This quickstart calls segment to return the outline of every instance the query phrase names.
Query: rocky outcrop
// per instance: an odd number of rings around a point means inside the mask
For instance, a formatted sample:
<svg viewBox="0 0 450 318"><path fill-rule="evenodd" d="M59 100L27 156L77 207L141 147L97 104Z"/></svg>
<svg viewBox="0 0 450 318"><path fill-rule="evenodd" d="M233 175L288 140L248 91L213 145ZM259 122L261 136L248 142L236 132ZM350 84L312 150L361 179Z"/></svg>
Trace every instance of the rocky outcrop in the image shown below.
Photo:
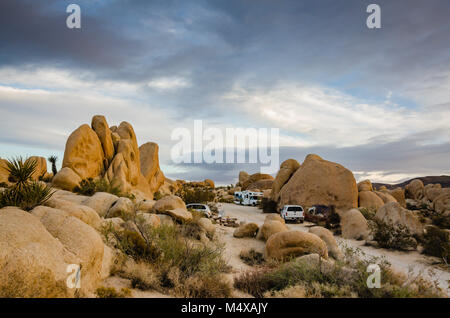
<svg viewBox="0 0 450 318"><path fill-rule="evenodd" d="M97 135L88 125L84 124L74 131L69 137L66 144L62 166L64 168L66 167L72 169L81 179L94 178L100 176L104 171L104 156L101 143Z"/></svg>
<svg viewBox="0 0 450 318"><path fill-rule="evenodd" d="M357 239L355 240L367 239L369 234L369 227L367 221L358 209L352 209L351 210L341 213L340 218L341 216L341 223L342 237L348 239Z"/></svg>
<svg viewBox="0 0 450 318"><path fill-rule="evenodd" d="M83 289L93 292L100 281L100 274L102 266L104 244L99 234L94 229L78 219L61 210L40 206L38 206L30 212L37 217L51 235L60 241L66 249L75 255L78 260L77 264L81 266L81 285Z"/></svg>
<svg viewBox="0 0 450 318"><path fill-rule="evenodd" d="M327 248L329 256L333 257L334 259L339 260L343 259L344 255L343 254L340 250L336 241L336 240L333 235L328 229L318 226L314 226L309 229L309 233L315 234L316 235L326 243Z"/></svg>
<svg viewBox="0 0 450 318"><path fill-rule="evenodd" d="M397 225L401 225L407 228L411 233L419 236L423 234L423 226L415 215L410 211L401 207L397 202L392 202L384 205L376 212L375 218L382 221L386 223Z"/></svg>
<svg viewBox="0 0 450 318"><path fill-rule="evenodd" d="M285 186L281 189L280 196L279 206L290 204L296 204L304 206L323 205L330 206L334 205L337 210L345 210L351 208L356 208L358 203L358 194L356 182L352 172L339 164L324 160L316 155L308 155L303 163L293 175Z"/></svg>
<svg viewBox="0 0 450 318"><path fill-rule="evenodd" d="M119 217L125 217L129 218L134 216L135 212L135 208L134 204L130 199L125 197L121 197L114 203L108 211L105 216L106 218Z"/></svg>
<svg viewBox="0 0 450 318"><path fill-rule="evenodd" d="M439 196L436 197L433 202L433 206L434 210L438 213L444 214L448 211L450 211L450 188L444 188Z"/></svg>
<svg viewBox="0 0 450 318"><path fill-rule="evenodd" d="M37 181L42 177L44 177L47 173L47 162L46 158L37 156L32 156L28 158L27 161L32 161L36 162L36 167L34 172L32 175L32 179L36 181Z"/></svg>
<svg viewBox="0 0 450 318"><path fill-rule="evenodd" d="M274 180L272 185L271 200L276 201L278 201L279 197L279 194L283 186L288 182L291 177L296 171L300 166L300 164L294 159L289 159L285 161L280 165L280 169L277 174L275 179Z"/></svg>
<svg viewBox="0 0 450 318"><path fill-rule="evenodd" d="M157 213L161 213L168 210L177 209L182 209L186 210L186 206L184 202L180 197L172 195L171 195L164 197L157 201L156 202L153 208Z"/></svg>
<svg viewBox="0 0 450 318"><path fill-rule="evenodd" d="M133 194L137 197L152 200L155 192L164 184L165 178L159 166L158 151L158 145L154 143L148 143L138 147L136 135L132 126L128 122L123 122L118 126L109 127L104 116L97 115L92 118L91 127L87 125L82 125L71 134L67 141L62 168L69 168L80 178L74 178L70 170L65 170L57 174L54 183L63 189L72 190L75 183L78 184L81 180L91 178L95 180L104 179L113 186L119 188L121 192ZM70 182L73 178L77 182Z"/></svg>
<svg viewBox="0 0 450 318"><path fill-rule="evenodd" d="M268 258L272 258L281 261L290 258L315 253L326 259L328 259L327 247L324 241L321 240L317 235L300 231L287 231L283 232L280 232L273 235L267 240L266 247L266 254Z"/></svg>
<svg viewBox="0 0 450 318"><path fill-rule="evenodd" d="M383 200L384 204L392 202L397 202L397 200L388 192L375 191L374 193L380 198Z"/></svg>
<svg viewBox="0 0 450 318"><path fill-rule="evenodd" d="M104 155L108 165L111 163L115 153L115 150L110 130L107 123L105 116L97 115L92 118L91 125L92 129L94 130L98 137L101 143Z"/></svg>
<svg viewBox="0 0 450 318"><path fill-rule="evenodd" d="M392 190L387 190L389 194L393 196L400 205L405 208L406 206L405 191L401 188L397 188ZM384 190L383 192L385 192Z"/></svg>
<svg viewBox="0 0 450 318"><path fill-rule="evenodd" d="M0 297L62 297L73 296L74 290L67 289L66 282L68 275L66 271L68 265L77 263L77 257L65 248L61 242L50 234L38 218L29 213L16 208L9 207L0 210Z"/></svg>
<svg viewBox="0 0 450 318"><path fill-rule="evenodd" d="M74 172L71 168L67 167L63 167L52 179L52 185L57 188L64 190L73 191L74 188L79 185L79 184L82 180L80 176Z"/></svg>
<svg viewBox="0 0 450 318"><path fill-rule="evenodd" d="M247 181L249 177L250 177L248 173L244 171L240 171L239 174L239 184L241 185L246 181Z"/></svg>
<svg viewBox="0 0 450 318"><path fill-rule="evenodd" d="M149 183L152 193L156 192L163 185L165 178L163 173L160 168L159 163L159 155L158 157L159 146L155 143L149 142L144 144L139 147L140 157L141 172L147 182Z"/></svg>
<svg viewBox="0 0 450 318"><path fill-rule="evenodd" d="M243 191L251 188L254 189L261 189L256 186L258 185L267 187L262 190L268 189L272 187L272 183L274 179L272 176L267 174L256 173L251 175L246 179L246 180L241 183L241 186ZM266 182L261 182L264 180Z"/></svg>
<svg viewBox="0 0 450 318"><path fill-rule="evenodd" d="M98 192L93 195L93 196L86 199L82 204L91 208L96 211L99 215L99 216L104 217L106 216L109 210L115 202L119 200L119 197L116 196L112 194L104 192Z"/></svg>
<svg viewBox="0 0 450 318"><path fill-rule="evenodd" d="M418 201L422 199L424 195L424 185L422 181L418 179L413 179L405 188L405 197L408 199L412 199Z"/></svg>
<svg viewBox="0 0 450 318"><path fill-rule="evenodd" d="M280 232L288 231L289 229L285 224L278 221L270 220L268 220L264 222L264 223L260 228L257 234L256 238L260 240L266 241L273 235Z"/></svg>
<svg viewBox="0 0 450 318"><path fill-rule="evenodd" d="M377 209L382 206L384 205L384 201L374 192L370 191L361 191L358 196L359 206L359 207L368 208L372 208Z"/></svg>
<svg viewBox="0 0 450 318"><path fill-rule="evenodd" d="M363 180L357 184L359 193L360 192L363 191L373 191L373 187L371 181L369 180Z"/></svg>

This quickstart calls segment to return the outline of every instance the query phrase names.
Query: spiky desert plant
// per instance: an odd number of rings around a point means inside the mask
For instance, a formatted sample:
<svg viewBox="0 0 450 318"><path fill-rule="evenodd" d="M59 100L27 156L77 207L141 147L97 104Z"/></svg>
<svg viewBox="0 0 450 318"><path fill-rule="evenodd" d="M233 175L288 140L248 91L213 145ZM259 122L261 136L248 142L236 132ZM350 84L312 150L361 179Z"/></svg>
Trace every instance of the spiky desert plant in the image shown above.
<svg viewBox="0 0 450 318"><path fill-rule="evenodd" d="M9 181L15 184L14 188L21 190L28 182L32 180L33 173L35 172L37 165L36 160L24 160L21 156L16 158L10 159L6 161L6 169L9 174Z"/></svg>
<svg viewBox="0 0 450 318"><path fill-rule="evenodd" d="M56 163L58 158L58 157L53 155L48 158L48 160L52 165L52 170L54 177L57 173Z"/></svg>
<svg viewBox="0 0 450 318"><path fill-rule="evenodd" d="M53 193L50 187L40 182L32 181L32 176L36 169L37 163L35 160L23 160L21 156L13 159L7 160L6 165L6 169L9 173L9 181L14 184L0 194L0 208L7 206L16 206L28 211L39 205L43 204L50 199Z"/></svg>

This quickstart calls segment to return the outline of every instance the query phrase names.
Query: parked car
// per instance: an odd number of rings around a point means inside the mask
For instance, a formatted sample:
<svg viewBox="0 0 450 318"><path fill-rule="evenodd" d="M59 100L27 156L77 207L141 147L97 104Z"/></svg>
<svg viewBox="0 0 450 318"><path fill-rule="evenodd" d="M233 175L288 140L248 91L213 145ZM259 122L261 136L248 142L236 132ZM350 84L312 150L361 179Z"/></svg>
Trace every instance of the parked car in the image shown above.
<svg viewBox="0 0 450 318"><path fill-rule="evenodd" d="M186 207L189 211L190 210L196 211L202 213L206 216L209 217L211 217L211 211L208 205L204 204L194 203L190 203L192 204L187 204Z"/></svg>
<svg viewBox="0 0 450 318"><path fill-rule="evenodd" d="M304 211L302 206L296 205L285 205L281 210L280 214L282 218L286 221L291 220L302 223L304 222Z"/></svg>

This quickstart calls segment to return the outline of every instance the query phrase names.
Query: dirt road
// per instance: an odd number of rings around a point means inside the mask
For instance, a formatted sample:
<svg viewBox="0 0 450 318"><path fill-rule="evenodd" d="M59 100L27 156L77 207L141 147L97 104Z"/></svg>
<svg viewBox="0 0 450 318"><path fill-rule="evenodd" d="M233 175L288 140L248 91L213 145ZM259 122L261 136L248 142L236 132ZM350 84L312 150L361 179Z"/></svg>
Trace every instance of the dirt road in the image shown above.
<svg viewBox="0 0 450 318"><path fill-rule="evenodd" d="M437 262L437 258L426 256L417 252L407 252L395 251L372 247L368 246L364 246L364 241L349 240L336 237L339 245L345 245L349 247L361 249L367 256L385 257L387 261L391 263L393 267L406 273L410 271L416 275L421 274L422 276L432 280L437 280L442 288L450 292L450 272L443 270L431 263ZM254 247L259 250L263 250L264 243L251 239L236 239L231 236L233 231L229 228L225 229L222 228L222 232L225 236L225 243L227 244L229 259L233 266L244 270L247 266L241 262L238 256L239 251L247 247ZM255 207L250 207L231 204L223 204L225 216L234 217L240 221L253 222L259 225L263 224L266 215L259 209ZM302 224L287 223L288 227L293 230L308 231L308 228L315 224L306 222Z"/></svg>

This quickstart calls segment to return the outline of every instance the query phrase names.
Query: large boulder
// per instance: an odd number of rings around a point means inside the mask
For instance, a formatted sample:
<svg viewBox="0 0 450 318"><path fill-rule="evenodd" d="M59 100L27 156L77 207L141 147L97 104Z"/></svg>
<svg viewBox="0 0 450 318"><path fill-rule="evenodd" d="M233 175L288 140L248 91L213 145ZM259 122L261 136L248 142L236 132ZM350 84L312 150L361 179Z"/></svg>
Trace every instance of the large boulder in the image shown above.
<svg viewBox="0 0 450 318"><path fill-rule="evenodd" d="M324 160L316 155L308 155L303 163L281 190L279 206L290 204L296 204L304 206L323 205L330 206L334 205L337 210L344 210L358 207L358 194L356 182L352 172L339 164Z"/></svg>
<svg viewBox="0 0 450 318"><path fill-rule="evenodd" d="M334 259L339 260L343 259L343 254L340 250L336 241L336 240L333 235L328 229L318 226L314 226L309 229L309 233L315 234L316 235L326 243L327 248L329 256L333 257Z"/></svg>
<svg viewBox="0 0 450 318"><path fill-rule="evenodd" d="M209 179L205 179L204 182L206 187L212 188L213 189L215 188L215 184L213 180Z"/></svg>
<svg viewBox="0 0 450 318"><path fill-rule="evenodd" d="M369 227L367 221L358 209L352 209L351 210L341 213L340 218L341 216L341 223L342 237L348 239L357 239L355 240L367 239L369 234Z"/></svg>
<svg viewBox="0 0 450 318"><path fill-rule="evenodd" d="M159 164L159 158L158 154L159 148L158 144L151 142L149 142L144 144L139 147L140 157L140 162L141 172L147 182L149 183L152 193L156 192L163 184L165 179L164 175L161 170Z"/></svg>
<svg viewBox="0 0 450 318"><path fill-rule="evenodd" d="M47 162L46 158L37 156L32 156L28 158L27 161L35 161L36 163L36 167L34 172L32 175L32 179L37 181L40 177L44 177L46 175L47 171Z"/></svg>
<svg viewBox="0 0 450 318"><path fill-rule="evenodd" d="M380 198L383 200L384 204L387 203L393 202L397 202L397 201L392 195L387 192L375 191L374 193Z"/></svg>
<svg viewBox="0 0 450 318"><path fill-rule="evenodd" d="M120 197L111 207L108 211L105 216L105 218L120 217L124 218L125 217L133 217L135 212L135 210L134 203L128 198L124 197Z"/></svg>
<svg viewBox="0 0 450 318"><path fill-rule="evenodd" d="M154 205L153 209L158 212L161 213L168 210L178 209L182 209L186 210L186 206L184 202L180 197L172 195L168 195L156 201Z"/></svg>
<svg viewBox="0 0 450 318"><path fill-rule="evenodd" d="M97 192L91 197L85 200L82 204L91 208L97 212L101 217L105 217L105 216L113 204L120 198L112 194L104 192Z"/></svg>
<svg viewBox="0 0 450 318"><path fill-rule="evenodd" d="M363 191L373 191L373 187L371 181L369 180L363 180L357 184L359 193L360 192Z"/></svg>
<svg viewBox="0 0 450 318"><path fill-rule="evenodd" d="M67 268L69 264L74 264L78 262L76 256L66 249L61 242L50 234L38 218L29 213L14 207L0 209L0 297L67 297L73 296L75 290L67 288L66 281L68 277Z"/></svg>
<svg viewBox="0 0 450 318"><path fill-rule="evenodd" d="M424 187L424 198L428 201L433 202L442 192L442 188L440 184L429 184Z"/></svg>
<svg viewBox="0 0 450 318"><path fill-rule="evenodd" d="M273 235L280 232L288 231L289 229L286 225L278 221L269 220L264 223L260 228L257 234L256 238L261 240L266 241Z"/></svg>
<svg viewBox="0 0 450 318"><path fill-rule="evenodd" d="M371 191L360 191L359 194L358 198L359 202L359 207L369 208L373 208L377 209L382 206L384 205L384 203L382 199L375 193Z"/></svg>
<svg viewBox="0 0 450 318"><path fill-rule="evenodd" d="M137 213L136 216L136 222L140 227L155 228L160 226L161 225L161 221L159 216L155 214L143 213Z"/></svg>
<svg viewBox="0 0 450 318"><path fill-rule="evenodd" d="M210 219L206 218L200 218L197 222L197 223L203 231L207 233L208 237L213 238L215 234L216 228L214 224L212 223Z"/></svg>
<svg viewBox="0 0 450 318"><path fill-rule="evenodd" d="M67 167L65 167L60 170L57 173L52 179L52 185L57 188L64 190L72 191L82 180L80 176L74 172L71 168Z"/></svg>
<svg viewBox="0 0 450 318"><path fill-rule="evenodd" d="M5 183L9 184L9 173L7 169L7 161L4 159L0 159L0 183Z"/></svg>
<svg viewBox="0 0 450 318"><path fill-rule="evenodd" d="M278 221L284 224L285 224L285 221L279 214L275 213L270 213L268 214L267 214L265 218L265 222L270 221Z"/></svg>
<svg viewBox="0 0 450 318"><path fill-rule="evenodd" d="M324 241L321 240L317 235L310 233L299 231L286 231L284 232L280 232L273 235L267 240L266 247L266 254L268 258L272 258L278 260L284 260L291 257L295 257L315 253L326 259L328 259L327 247Z"/></svg>
<svg viewBox="0 0 450 318"><path fill-rule="evenodd" d="M174 208L176 209L166 210L161 213L163 213L169 215L174 219L181 222L188 222L192 221L193 217L192 218L192 213L186 210L187 209L178 208Z"/></svg>
<svg viewBox="0 0 450 318"><path fill-rule="evenodd" d="M257 224L255 223L246 223L240 226L234 231L233 236L237 238L251 237L255 237L257 233L259 228Z"/></svg>
<svg viewBox="0 0 450 318"><path fill-rule="evenodd" d="M96 133L88 125L84 124L75 130L69 137L66 144L62 166L63 168L67 167L72 169L75 173L81 177L81 179L94 178L100 176L104 170L104 155L102 145Z"/></svg>
<svg viewBox="0 0 450 318"><path fill-rule="evenodd" d="M379 208L375 216L375 218L384 222L396 225L401 225L406 227L412 234L419 235L423 235L423 227L418 218L410 211L406 209L401 207L397 202L392 202L386 204Z"/></svg>
<svg viewBox="0 0 450 318"><path fill-rule="evenodd" d="M445 213L446 211L450 211L450 192L450 188L444 188L443 190L442 188L442 193L434 199L433 204L433 208L436 212L441 213Z"/></svg>
<svg viewBox="0 0 450 318"><path fill-rule="evenodd" d="M399 187L398 188L388 191L389 194L393 196L400 205L405 208L406 207L405 190Z"/></svg>
<svg viewBox="0 0 450 318"><path fill-rule="evenodd" d="M244 171L240 171L239 174L239 182L241 185L246 181L247 181L249 177L250 177L248 173Z"/></svg>
<svg viewBox="0 0 450 318"><path fill-rule="evenodd" d="M74 254L80 260L77 264L81 266L81 289L87 291L94 291L100 281L100 276L102 265L104 246L102 239L98 233L91 227L76 218L71 216L64 211L47 207L39 206L30 211L34 216L38 217L41 222L50 234L61 242L67 250Z"/></svg>
<svg viewBox="0 0 450 318"><path fill-rule="evenodd" d="M157 201L151 200L141 200L136 203L136 210L140 212L149 213L150 213L154 210L154 206L156 202Z"/></svg>
<svg viewBox="0 0 450 318"><path fill-rule="evenodd" d="M283 186L288 182L291 177L300 166L300 165L297 160L293 159L289 159L285 161L280 165L280 169L277 174L276 177L273 182L272 187L271 199L274 201L278 201L279 197L279 194Z"/></svg>
<svg viewBox="0 0 450 318"><path fill-rule="evenodd" d="M264 179L254 182L248 186L247 190L253 191L254 190L262 191L265 190L272 189L273 184L273 180L271 179Z"/></svg>
<svg viewBox="0 0 450 318"><path fill-rule="evenodd" d="M242 190L248 190L251 185L256 183L257 181L264 180L269 180L273 181L275 179L270 175L268 174L256 173L251 175L240 185L242 186ZM273 184L270 184L270 189L272 185ZM257 188L255 187L251 187L255 189Z"/></svg>
<svg viewBox="0 0 450 318"><path fill-rule="evenodd" d="M92 118L91 126L94 131L97 135L101 143L104 155L109 165L111 163L115 153L115 150L111 135L111 132L104 116L100 115L97 115Z"/></svg>
<svg viewBox="0 0 450 318"><path fill-rule="evenodd" d="M46 206L57 209L65 211L69 215L77 218L95 229L99 229L101 225L101 219L95 210L87 206L83 205L76 204L69 201L64 200L64 199L52 196L45 204Z"/></svg>
<svg viewBox="0 0 450 318"><path fill-rule="evenodd" d="M424 186L423 182L419 179L413 179L405 188L405 196L407 199L420 200L422 199L424 195L423 190L424 192Z"/></svg>

